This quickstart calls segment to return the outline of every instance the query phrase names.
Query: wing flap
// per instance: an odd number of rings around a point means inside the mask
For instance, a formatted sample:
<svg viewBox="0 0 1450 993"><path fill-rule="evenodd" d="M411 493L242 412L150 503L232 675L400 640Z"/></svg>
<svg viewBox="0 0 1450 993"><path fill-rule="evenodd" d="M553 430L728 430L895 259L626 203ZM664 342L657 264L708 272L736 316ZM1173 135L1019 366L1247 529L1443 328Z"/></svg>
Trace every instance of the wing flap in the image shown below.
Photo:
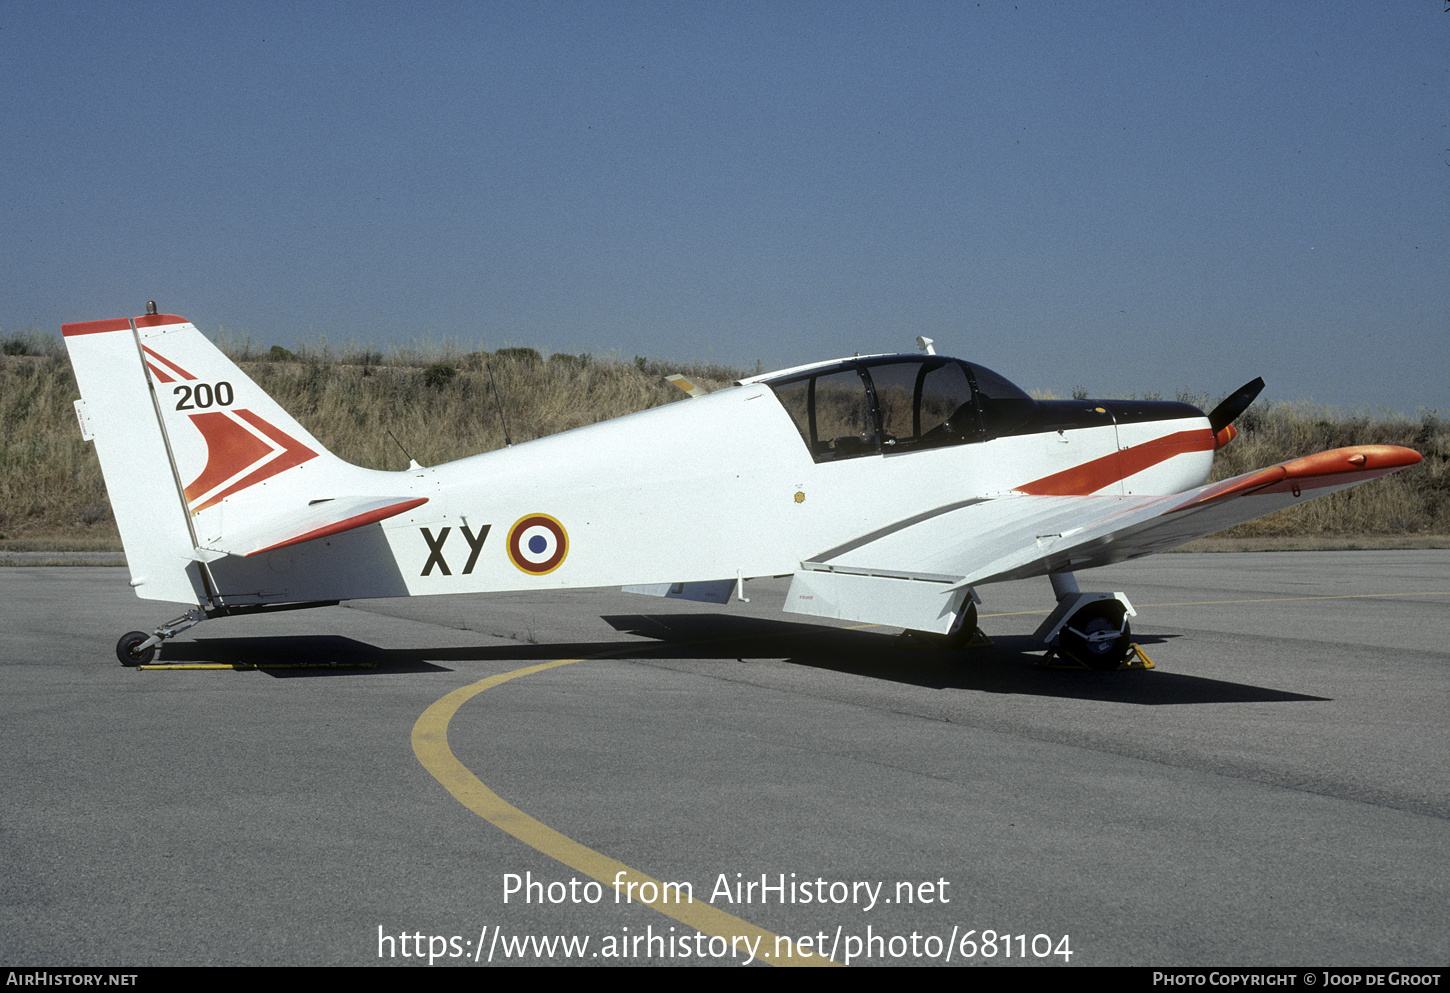
<svg viewBox="0 0 1450 993"><path fill-rule="evenodd" d="M919 576L868 574L807 569L794 574L783 607L787 612L868 622L943 634L948 633L969 595L967 588L952 585L950 578L934 579Z"/></svg>

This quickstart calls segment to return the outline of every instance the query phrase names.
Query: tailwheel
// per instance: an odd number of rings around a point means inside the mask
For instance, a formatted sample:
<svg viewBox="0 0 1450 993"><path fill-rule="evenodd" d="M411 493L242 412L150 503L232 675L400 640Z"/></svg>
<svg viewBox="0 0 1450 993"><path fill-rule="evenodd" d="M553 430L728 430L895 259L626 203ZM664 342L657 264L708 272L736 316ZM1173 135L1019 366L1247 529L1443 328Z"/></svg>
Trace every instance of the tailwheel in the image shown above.
<svg viewBox="0 0 1450 993"><path fill-rule="evenodd" d="M1059 654L1090 669L1105 671L1116 670L1131 652L1131 634L1124 605L1115 599L1093 601L1087 604L1073 614L1059 633L1057 650Z"/></svg>
<svg viewBox="0 0 1450 993"><path fill-rule="evenodd" d="M132 667L149 664L155 656L157 647L154 643L141 649L142 645L151 640L153 636L141 631L132 631L121 637L116 646L117 656L123 666Z"/></svg>

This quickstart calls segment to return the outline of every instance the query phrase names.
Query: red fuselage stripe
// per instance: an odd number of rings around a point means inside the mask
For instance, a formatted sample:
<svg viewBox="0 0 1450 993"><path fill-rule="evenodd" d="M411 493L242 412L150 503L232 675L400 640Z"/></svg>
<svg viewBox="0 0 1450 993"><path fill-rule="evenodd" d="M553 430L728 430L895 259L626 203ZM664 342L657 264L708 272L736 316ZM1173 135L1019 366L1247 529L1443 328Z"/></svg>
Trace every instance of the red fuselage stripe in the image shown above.
<svg viewBox="0 0 1450 993"><path fill-rule="evenodd" d="M1017 491L1033 495L1089 495L1178 455L1197 451L1211 451L1216 447L1212 430L1202 429L1178 432L1095 459L1017 487Z"/></svg>

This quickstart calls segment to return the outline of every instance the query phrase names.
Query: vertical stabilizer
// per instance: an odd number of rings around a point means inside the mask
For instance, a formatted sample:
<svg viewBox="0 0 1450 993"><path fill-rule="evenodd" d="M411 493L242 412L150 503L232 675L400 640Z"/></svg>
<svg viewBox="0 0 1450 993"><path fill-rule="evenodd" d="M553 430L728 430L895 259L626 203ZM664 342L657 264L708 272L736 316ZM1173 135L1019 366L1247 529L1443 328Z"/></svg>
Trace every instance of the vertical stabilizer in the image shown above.
<svg viewBox="0 0 1450 993"><path fill-rule="evenodd" d="M307 504L306 494L367 473L339 461L190 323L175 315L151 314L143 317L64 325L63 333L83 398L78 410L84 429L94 438L137 592L142 597L196 603L213 602L216 593L207 564L229 547L223 535L283 529Z"/></svg>

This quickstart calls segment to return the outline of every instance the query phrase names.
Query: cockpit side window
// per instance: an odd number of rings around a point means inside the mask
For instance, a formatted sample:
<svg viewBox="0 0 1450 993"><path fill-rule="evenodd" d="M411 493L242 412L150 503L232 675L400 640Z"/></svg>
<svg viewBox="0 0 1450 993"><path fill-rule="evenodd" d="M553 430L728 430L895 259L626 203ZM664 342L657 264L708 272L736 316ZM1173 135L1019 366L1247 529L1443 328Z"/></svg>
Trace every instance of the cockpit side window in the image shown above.
<svg viewBox="0 0 1450 993"><path fill-rule="evenodd" d="M889 450L893 446L913 440L915 436L914 424L919 410L915 400L918 394L920 363L910 362L872 366L869 371L881 421L883 445Z"/></svg>
<svg viewBox="0 0 1450 993"><path fill-rule="evenodd" d="M823 456L836 459L876 453L877 449L876 427L866 386L857 370L849 369L814 377L811 410L812 427L814 436L813 452L821 461Z"/></svg>
<svg viewBox="0 0 1450 993"><path fill-rule="evenodd" d="M973 400L972 388L963 366L955 361L926 371L922 388L920 426L919 433L923 444L955 444L976 439L981 430L976 405Z"/></svg>
<svg viewBox="0 0 1450 993"><path fill-rule="evenodd" d="M814 453L813 436L810 405L813 379L809 378L782 384L770 384L782 406L791 417L806 446Z"/></svg>
<svg viewBox="0 0 1450 993"><path fill-rule="evenodd" d="M790 415L814 459L819 462L872 454L878 451L876 422L869 392L860 372L853 367L770 385L784 408Z"/></svg>
<svg viewBox="0 0 1450 993"><path fill-rule="evenodd" d="M980 429L970 381L963 366L953 359L932 358L875 364L868 367L881 415L883 451L900 451L959 444L979 440Z"/></svg>

